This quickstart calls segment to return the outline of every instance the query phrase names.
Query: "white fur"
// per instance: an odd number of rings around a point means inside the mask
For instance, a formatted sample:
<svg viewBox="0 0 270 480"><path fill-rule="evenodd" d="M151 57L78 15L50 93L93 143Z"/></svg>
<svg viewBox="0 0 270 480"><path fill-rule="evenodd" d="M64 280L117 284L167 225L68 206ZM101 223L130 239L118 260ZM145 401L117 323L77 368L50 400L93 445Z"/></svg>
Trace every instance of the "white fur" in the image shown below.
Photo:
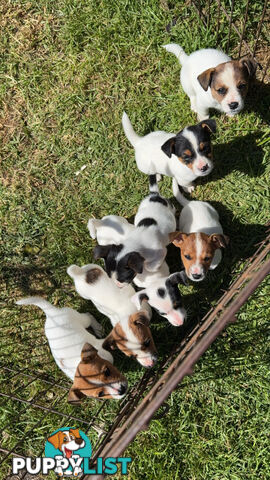
<svg viewBox="0 0 270 480"><path fill-rule="evenodd" d="M120 216L114 215L108 215L99 220L93 218L89 220L87 225L91 238L96 239L99 245L103 245L114 244L118 245L122 243L127 236L133 231L135 227L131 224L124 218Z"/></svg>
<svg viewBox="0 0 270 480"><path fill-rule="evenodd" d="M231 64L226 65L226 69L223 74L222 78L226 81L226 85L229 87L228 92L220 103L212 97L211 87L206 91L202 88L197 78L202 73L208 69L217 67L220 64L231 61L231 58L222 51L214 49L204 49L193 52L190 56L186 55L181 47L176 44L170 44L163 46L166 50L176 55L182 67L180 75L180 81L185 92L189 96L191 104L191 109L197 113L199 121L209 118L209 109L212 108L225 113L230 116L234 115L240 112L244 105L242 97L237 89L233 75L233 68ZM232 102L238 102L239 106L236 110L232 111L228 104Z"/></svg>
<svg viewBox="0 0 270 480"><path fill-rule="evenodd" d="M135 285L141 288L145 288L150 286L155 283L159 282L162 279L169 276L170 272L169 273L169 268L166 262L164 261L158 270L154 272L150 272L145 269L143 270L142 274L137 274L135 277L133 281Z"/></svg>
<svg viewBox="0 0 270 480"><path fill-rule="evenodd" d="M176 179L177 183L187 190L192 191L194 187L193 187L192 183L196 178L207 175L213 170L213 164L209 159L207 160L208 170L203 172L199 169L201 161L200 155L197 156L194 162L194 172L187 166L180 162L176 155L172 154L170 159L161 149L165 142L177 134L160 131L154 131L142 137L138 136L134 131L127 114L124 111L122 119L122 123L125 134L135 150L135 157L138 169L144 173L149 175L156 174L166 175ZM183 135L190 140L190 136L195 136L185 128L182 132ZM204 164L206 161L205 156L204 158Z"/></svg>
<svg viewBox="0 0 270 480"><path fill-rule="evenodd" d="M45 334L48 340L52 354L59 368L72 380L74 380L76 369L81 360L81 354L84 344L87 342L97 349L100 357L113 363L113 356L107 351L101 347L105 339L98 339L86 330L91 324L95 332L100 332L100 326L91 314L87 313L80 313L68 307L62 308L57 308L41 297L28 297L15 302L19 305L33 305L37 306L43 310L46 316L45 327Z"/></svg>

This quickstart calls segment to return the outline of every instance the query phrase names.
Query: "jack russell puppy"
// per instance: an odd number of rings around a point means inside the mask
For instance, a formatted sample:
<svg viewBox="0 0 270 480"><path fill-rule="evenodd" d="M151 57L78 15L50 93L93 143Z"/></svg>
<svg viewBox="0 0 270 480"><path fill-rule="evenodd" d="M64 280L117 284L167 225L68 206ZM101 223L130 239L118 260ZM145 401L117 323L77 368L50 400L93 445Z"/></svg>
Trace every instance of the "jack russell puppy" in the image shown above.
<svg viewBox="0 0 270 480"><path fill-rule="evenodd" d="M181 212L179 220L179 231L171 234L171 239L173 244L180 248L181 252L181 257L187 277L193 281L202 281L206 277L207 271L215 269L221 261L222 256L220 248L225 248L229 242L229 237L223 234L223 230L219 220L219 216L217 212L209 203L200 201L190 201L185 198L180 191L176 182L173 183L174 194L180 204L184 207Z"/></svg>
<svg viewBox="0 0 270 480"><path fill-rule="evenodd" d="M103 347L104 339L98 339L85 329L90 326L94 329L95 333L99 335L102 328L92 315L88 313L80 313L70 308L57 308L41 297L28 297L15 302L19 305L33 305L37 306L43 310L46 316L45 329L45 334L48 340L51 351L57 365L73 382L73 384L69 392L68 401L74 404L79 404L84 396L93 398L114 399L121 399L125 394L127 390L127 380L118 370L113 364L113 356Z"/></svg>
<svg viewBox="0 0 270 480"><path fill-rule="evenodd" d="M104 217L101 219L90 218L87 225L91 238L96 239L99 245L103 245L114 244L118 245L123 242L128 235L133 231L135 227L131 224L124 218L120 216L116 215L109 215Z"/></svg>
<svg viewBox="0 0 270 480"><path fill-rule="evenodd" d="M203 120L209 118L209 109L213 108L229 116L233 116L239 113L244 107L244 99L247 93L249 80L256 73L257 64L252 57L245 57L239 60L233 60L222 51L214 49L204 49L196 51L188 56L179 44L168 44L163 47L175 55L182 66L180 77L180 81L185 92L189 96L191 104L191 108L197 115L199 120Z"/></svg>
<svg viewBox="0 0 270 480"><path fill-rule="evenodd" d="M134 222L135 228L122 244L118 245L99 245L94 248L94 259L103 258L105 262L105 266L107 273L116 283L119 287L132 282L137 274L142 274L144 269L150 272L157 272L164 261L167 251L166 247L170 242L169 233L176 230L175 210L168 200L167 200L159 194L155 175L150 176L150 194L144 198L139 206Z"/></svg>
<svg viewBox="0 0 270 480"><path fill-rule="evenodd" d="M165 318L174 326L182 326L186 318L186 311L183 307L181 294L178 288L178 284L182 283L186 284L186 276L184 272L177 272L179 273L174 273L168 276L161 277L150 284L145 288L136 293L131 299L134 302L138 309L141 308L141 304L145 301L157 311L161 316Z"/></svg>
<svg viewBox="0 0 270 480"><path fill-rule="evenodd" d="M69 430L65 430L59 431L49 437L48 440L54 447L56 449L61 451L64 457L68 459L73 458L78 458L77 450L81 449L85 447L85 443L84 439L80 435L79 429L74 429L70 428ZM63 471L63 468L60 466L53 470L60 476L67 476L72 475L72 471L69 470ZM78 476L82 471L81 467L76 466L73 470L73 475Z"/></svg>
<svg viewBox="0 0 270 480"><path fill-rule="evenodd" d="M138 169L147 175L163 174L176 179L177 183L187 191L191 193L194 189L193 181L197 178L207 176L213 169L211 141L211 134L216 132L216 122L213 120L206 120L194 126L186 127L177 134L160 131L154 131L142 137L135 132L125 111L122 118L122 123L125 134L135 150L135 157Z"/></svg>
<svg viewBox="0 0 270 480"><path fill-rule="evenodd" d="M115 348L116 345L125 355L135 358L142 366L150 368L156 363L157 357L157 353L156 349L149 326L151 315L151 309L145 301L140 312L130 298L136 293L132 286L128 285L120 289L99 265L90 264L82 267L75 265L71 265L67 270L68 275L74 280L75 288L79 295L84 298L92 301L98 310L109 318L113 327L112 331L103 343L103 348Z"/></svg>

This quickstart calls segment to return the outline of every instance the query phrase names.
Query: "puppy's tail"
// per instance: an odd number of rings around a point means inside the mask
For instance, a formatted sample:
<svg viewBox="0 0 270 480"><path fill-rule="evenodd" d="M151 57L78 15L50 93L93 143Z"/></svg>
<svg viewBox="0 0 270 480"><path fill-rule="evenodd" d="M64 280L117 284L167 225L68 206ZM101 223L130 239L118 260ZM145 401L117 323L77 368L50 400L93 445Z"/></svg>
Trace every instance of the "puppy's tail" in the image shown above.
<svg viewBox="0 0 270 480"><path fill-rule="evenodd" d="M157 181L157 175L155 174L151 174L153 175L149 175L149 192L151 193L155 193L159 194L159 189Z"/></svg>
<svg viewBox="0 0 270 480"><path fill-rule="evenodd" d="M17 301L16 302L17 305L34 305L42 309L44 312L46 314L50 312L55 312L55 310L59 310L57 308L43 298L36 296L32 296L34 297L29 297L21 299Z"/></svg>
<svg viewBox="0 0 270 480"><path fill-rule="evenodd" d="M173 178L172 187L174 196L176 199L183 207L187 205L190 201L183 195L183 191L180 185L179 186L175 178Z"/></svg>
<svg viewBox="0 0 270 480"><path fill-rule="evenodd" d="M99 225L101 225L101 221L97 219L91 218L88 222L87 227L89 231L91 238L96 239L96 230Z"/></svg>
<svg viewBox="0 0 270 480"><path fill-rule="evenodd" d="M85 270L82 268L74 264L74 265L69 266L67 269L67 273L70 277L74 279L79 276L84 276L85 274Z"/></svg>
<svg viewBox="0 0 270 480"><path fill-rule="evenodd" d="M167 51L173 53L178 59L181 65L183 65L186 61L188 57L188 55L184 52L183 48L179 45L174 43L170 44L167 44L163 46Z"/></svg>
<svg viewBox="0 0 270 480"><path fill-rule="evenodd" d="M122 118L122 125L126 136L132 145L134 148L140 139L141 138L134 130L129 119L128 115L124 111Z"/></svg>

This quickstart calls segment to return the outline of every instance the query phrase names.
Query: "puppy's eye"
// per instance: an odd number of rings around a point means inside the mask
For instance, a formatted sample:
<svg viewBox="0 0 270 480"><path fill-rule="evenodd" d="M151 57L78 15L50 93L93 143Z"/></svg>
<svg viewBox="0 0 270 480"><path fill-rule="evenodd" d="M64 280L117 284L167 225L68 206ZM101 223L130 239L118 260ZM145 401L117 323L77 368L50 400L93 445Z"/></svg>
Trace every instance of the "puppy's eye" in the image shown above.
<svg viewBox="0 0 270 480"><path fill-rule="evenodd" d="M212 258L208 256L207 255L204 259L205 262L206 260L206 262L210 260Z"/></svg>
<svg viewBox="0 0 270 480"><path fill-rule="evenodd" d="M66 437L64 437L63 441L66 442L68 441L68 438Z"/></svg>
<svg viewBox="0 0 270 480"><path fill-rule="evenodd" d="M185 258L189 260L191 260L191 256L189 255L184 255Z"/></svg>
<svg viewBox="0 0 270 480"><path fill-rule="evenodd" d="M100 391L98 395L98 397L102 397L106 394L102 391Z"/></svg>
<svg viewBox="0 0 270 480"><path fill-rule="evenodd" d="M148 347L150 346L150 342L151 342L150 338L148 339L147 340L143 342L143 346L147 348Z"/></svg>
<svg viewBox="0 0 270 480"><path fill-rule="evenodd" d="M107 366L106 369L104 371L104 375L107 377L109 377L111 374L110 370Z"/></svg>
<svg viewBox="0 0 270 480"><path fill-rule="evenodd" d="M76 438L72 435L70 435L70 439L73 440Z"/></svg>
<svg viewBox="0 0 270 480"><path fill-rule="evenodd" d="M218 89L217 92L221 95L225 95L226 93L226 88L222 87Z"/></svg>
<svg viewBox="0 0 270 480"><path fill-rule="evenodd" d="M246 84L244 83L242 83L238 85L238 89L241 90L245 88L246 86Z"/></svg>

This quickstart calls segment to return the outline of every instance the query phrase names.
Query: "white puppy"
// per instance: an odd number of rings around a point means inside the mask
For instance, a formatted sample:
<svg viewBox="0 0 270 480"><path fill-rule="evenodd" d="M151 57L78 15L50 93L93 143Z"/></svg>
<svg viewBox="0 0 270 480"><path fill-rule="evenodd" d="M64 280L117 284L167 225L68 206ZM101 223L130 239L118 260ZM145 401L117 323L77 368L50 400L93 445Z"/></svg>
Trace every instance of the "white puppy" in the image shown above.
<svg viewBox="0 0 270 480"><path fill-rule="evenodd" d="M114 328L103 344L107 347L116 344L125 355L135 357L140 364L146 367L150 367L154 365L157 359L156 350L149 327L151 315L151 308L145 301L140 312L130 298L136 293L132 286L128 285L120 289L116 285L113 281L99 265L90 264L82 267L75 265L68 267L67 272L70 277L74 280L76 290L83 298L91 300L99 311L109 318Z"/></svg>
<svg viewBox="0 0 270 480"><path fill-rule="evenodd" d="M152 132L145 136L141 137L134 130L126 113L124 111L122 119L122 123L125 134L135 150L135 157L138 169L144 173L149 175L162 174L175 178L179 184L186 190L190 192L194 189L193 182L196 178L208 175L213 170L211 141L210 137L216 130L216 124L214 120L206 120L196 125L185 128L177 134L160 131Z"/></svg>
<svg viewBox="0 0 270 480"><path fill-rule="evenodd" d="M80 313L70 308L57 308L41 297L28 297L15 302L19 305L33 305L37 306L43 310L46 316L45 329L45 334L48 340L52 354L58 367L74 382L69 394L68 400L73 403L78 403L83 396L110 398L118 399L123 397L127 389L127 381L113 365L113 358L110 352L103 348L104 339L98 339L86 330L90 325L93 328L96 334L100 334L101 327L92 315L88 313Z"/></svg>
<svg viewBox="0 0 270 480"><path fill-rule="evenodd" d="M202 281L205 277L208 269L215 269L220 262L222 257L220 247L226 248L230 238L223 234L223 230L219 220L219 216L216 210L209 203L200 201L189 201L182 195L175 180L173 186L175 196L180 204L184 207L181 212L179 220L179 231L171 234L171 239L175 245L181 249L181 258L184 265L187 276L194 281Z"/></svg>
<svg viewBox="0 0 270 480"><path fill-rule="evenodd" d="M223 52L215 49L204 49L196 51L188 56L180 46L176 44L170 44L163 46L166 50L176 55L182 67L180 77L180 81L185 92L189 96L192 110L197 113L199 121L209 118L209 109L212 108L225 113L230 116L237 114L244 108L244 99L247 93L249 78L255 74L257 63L250 57L235 61Z"/></svg>
<svg viewBox="0 0 270 480"><path fill-rule="evenodd" d="M99 245L103 245L114 244L118 245L123 242L126 237L133 231L135 227L131 224L124 218L120 216L114 215L104 216L102 219L96 219L90 218L87 225L91 238L96 239Z"/></svg>

